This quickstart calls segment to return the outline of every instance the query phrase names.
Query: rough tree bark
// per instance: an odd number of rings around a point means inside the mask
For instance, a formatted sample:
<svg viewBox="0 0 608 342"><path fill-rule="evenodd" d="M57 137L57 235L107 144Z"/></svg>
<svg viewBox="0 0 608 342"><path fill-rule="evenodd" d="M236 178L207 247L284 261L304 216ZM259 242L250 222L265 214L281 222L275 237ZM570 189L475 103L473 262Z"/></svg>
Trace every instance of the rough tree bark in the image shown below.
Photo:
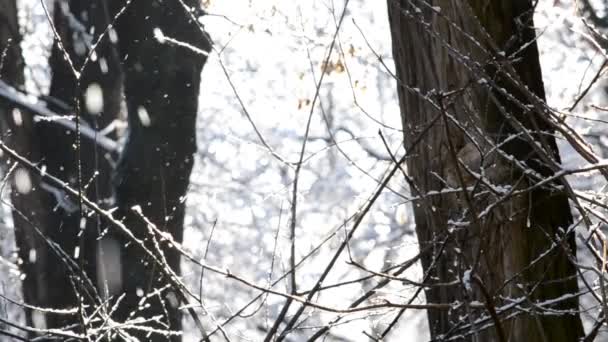
<svg viewBox="0 0 608 342"><path fill-rule="evenodd" d="M193 155L196 150L196 120L201 72L207 57L190 49L159 41L160 34L190 45L204 51L211 51L210 41L178 1L156 0L151 1L133 1L118 21L117 28L125 76L125 93L127 105L129 130L126 145L118 163L114 181L118 209L115 216L123 219L126 225L137 237L145 240L146 247L156 252L155 241L157 239L167 264L176 274L180 274L180 254L171 246L169 241L151 233L150 228L143 218L147 219L163 232L167 232L178 242L182 242L185 207L185 197L193 164ZM117 313L120 320L141 316L145 317L162 316L161 321L153 327L181 331L180 296L167 284L171 282L138 246L130 244L122 250L122 267L123 291L127 294ZM185 4L195 11L199 9L197 0L185 0ZM147 309L139 305L142 296L149 296ZM145 340L167 340L166 336L152 335ZM125 1L115 1L115 11L120 10ZM179 341L181 337L175 336L171 341ZM136 207L141 208L141 214L137 213ZM158 289L159 295L151 295Z"/></svg>
<svg viewBox="0 0 608 342"><path fill-rule="evenodd" d="M510 195L510 190L522 190L553 174L559 167L560 160L552 132L544 118L549 116L543 106L544 92L532 19L533 9L530 0L497 1L407 0L388 0L389 14L405 143L410 155L407 164L413 191L423 196L414 209L420 247L434 246L421 260L428 277L427 302L461 303L449 311L430 310L428 314L431 336L436 339L451 337L459 340L488 341L577 341L583 334L576 297L566 296L578 292L576 272L571 260L575 257L574 235L563 233L573 224L566 194L552 182L517 195ZM467 187L467 191L455 194L441 193L441 190ZM486 309L472 308L465 304L471 301L483 302ZM531 304L560 298L559 302L542 307ZM520 309L503 309L512 300L519 301ZM565 310L560 313L547 314L544 309ZM426 196L432 190L440 193Z"/></svg>

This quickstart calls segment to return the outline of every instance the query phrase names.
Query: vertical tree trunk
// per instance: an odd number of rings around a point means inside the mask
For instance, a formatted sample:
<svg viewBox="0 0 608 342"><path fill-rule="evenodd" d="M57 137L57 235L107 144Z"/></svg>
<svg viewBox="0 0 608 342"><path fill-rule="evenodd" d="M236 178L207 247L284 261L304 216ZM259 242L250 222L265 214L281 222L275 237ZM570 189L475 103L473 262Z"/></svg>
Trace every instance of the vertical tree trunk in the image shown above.
<svg viewBox="0 0 608 342"><path fill-rule="evenodd" d="M111 21L105 1L71 1L57 1L54 11L54 25L61 39L61 44L55 42L49 62L52 74L50 96L64 103L70 108L69 112L59 104L50 108L59 113L74 114L77 110L82 121L96 129L104 128L118 117L122 95L122 80L117 49L108 35L97 47L94 58L90 59L78 81L64 56L66 52L79 70L84 64L92 46ZM110 177L112 173L111 156L89 139L81 139L79 155L76 149L76 133L69 131L53 122L40 121L36 126L38 140L44 165L49 173L65 181L74 188L82 187L84 195L104 207L110 204L112 193ZM96 216L87 217L85 225L81 227L81 218L77 203L73 201L68 205L61 205L53 200L54 209L46 222L49 239L55 242L69 255L75 258L93 284L97 281L98 267L98 238L102 229ZM70 308L78 305L75 291L68 291L73 288L70 269L51 249L47 249L45 255L48 262L56 267L48 276L47 282L55 285L48 287L48 306L52 308ZM47 314L48 327L58 327L79 321L74 316ZM78 170L79 166L81 170L82 184L78 184ZM91 308L96 308L93 301Z"/></svg>
<svg viewBox="0 0 608 342"><path fill-rule="evenodd" d="M25 277L23 283L24 301L31 305L53 309L77 307L76 292L79 290L92 309L101 301L92 284L82 279L94 280L96 273L95 246L99 231L94 231L96 219L90 218L83 233L85 245L80 246L84 269L80 271L80 265L72 260L80 235L80 218L75 204L58 190L53 188L25 170L17 167L13 172L13 189L11 197L14 208L14 221L17 245ZM77 156L74 149L75 133L54 122L33 120L33 113L23 113L5 105L2 109L3 131L11 146L21 155L45 168L49 173L58 176L76 188ZM77 100L82 100L84 89L94 82L99 82L104 96L104 111L94 116L85 110L81 112L85 122L93 123L99 120L102 124L116 117L120 102L121 80L116 52L112 54L109 44L101 44L98 49L97 58L83 73L79 88L58 47L54 46L50 63L53 76L51 84L52 110L73 116ZM21 56L19 31L14 1L5 0L0 3L3 15L0 48L4 51L2 79L16 88L23 87L23 60ZM81 147L83 151L82 170L84 180L91 180L95 171L100 173L88 184L86 194L90 199L103 200L111 196L110 177L111 173L106 153L89 140L84 139ZM69 25L67 15L72 15L66 2L59 2L54 23L61 35L63 45L77 67L83 64L87 51L82 32L74 32L75 24ZM26 315L28 324L42 327L57 328L79 322L76 315L52 314L43 315L28 309ZM93 23L83 21L81 29L86 30L97 24L97 32L102 32L109 19L96 10L94 2L89 2L90 8L80 8L73 13L88 14ZM84 50L76 51L79 43ZM23 181L29 184L24 190ZM32 313L38 314L35 320Z"/></svg>
<svg viewBox="0 0 608 342"><path fill-rule="evenodd" d="M421 259L430 284L425 296L429 302L462 303L449 311L428 311L431 336L477 341L577 341L583 334L576 297L566 297L578 291L575 268L569 258L576 258L573 233L564 234L572 223L567 197L552 181L533 190L510 196L510 190L522 190L553 174L559 167L559 157L555 142L545 118L548 114L543 108L544 92L532 19L533 9L529 0L498 1L406 0L388 0L390 22L405 143L410 155L406 165L414 183L413 190L424 198L413 206L420 247L435 246ZM455 194L425 195L429 192L465 187L468 191ZM544 306L533 305L565 296L557 303ZM471 300L483 303L485 308L469 307ZM519 308L503 309L513 301L519 301ZM452 285L431 285L440 282Z"/></svg>
<svg viewBox="0 0 608 342"><path fill-rule="evenodd" d="M182 241L185 206L185 197L196 149L196 119L201 72L207 56L198 54L187 48L160 42L155 36L163 35L206 51L210 51L210 42L178 1L139 1L135 0L126 10L119 20L117 26L125 76L125 91L128 113L129 130L127 142L116 170L115 185L118 210L115 216L123 219L127 227L139 238L145 240L146 247L156 252L154 240L160 240L160 247L169 267L178 275L180 274L180 255L165 241L150 233L150 228L134 207L141 207L141 213L160 230L168 233L178 242ZM181 331L180 296L168 285L170 281L138 246L130 244L123 251L122 259L123 289L127 295L118 311L119 318L162 316L161 322L153 327ZM151 296L146 300L150 307L144 308L139 304L142 296ZM162 336L153 334L145 340L168 340ZM198 5L197 1L187 0L186 4L196 10ZM117 1L116 6L123 6L123 1ZM174 337L171 341L179 341L180 337ZM160 295L149 295L157 290Z"/></svg>
<svg viewBox="0 0 608 342"><path fill-rule="evenodd" d="M34 125L31 116L23 116L17 123L11 107L0 108L19 152L44 166L48 172L64 180L73 187L82 186L87 197L103 204L114 193L118 209L116 214L138 238L144 240L147 248L157 253L155 237L142 217L132 209L135 205L142 208L141 214L162 231L169 232L177 242L183 240L184 200L196 149L195 125L201 72L207 57L182 47L162 44L154 37L156 28L168 36L206 51L210 50L210 42L178 1L133 1L117 24L120 48L125 71L125 88L129 118L128 139L115 173L114 185L110 186L110 158L94 144L82 138L79 154L75 152L76 135L51 122L42 121ZM36 182L28 192L13 192L13 202L20 215L15 215L18 246L26 275L24 286L25 299L29 304L56 309L78 307L80 296L93 311L100 304L101 294L80 284L84 271L88 280L106 280L98 266L103 265L119 273L110 295L126 294L112 318L121 321L142 317L162 317L146 324L151 329L181 331L180 297L174 293L169 281L141 248L110 232L104 238L115 243L120 262L109 264L103 260L102 246L96 242L104 229L94 217L88 217L83 231L77 203L70 203L47 185ZM103 127L118 116L122 95L119 55L112 44L116 35L111 31L77 79L63 55L67 53L77 70L84 64L91 45L126 3L113 1L109 12L104 1L57 1L54 24L61 39L61 46L56 41L50 61L52 72L51 97L60 100L51 109L61 113L76 109L83 121L95 127ZM9 14L12 20L0 28L0 38L10 37L19 42L14 1L3 0L1 14ZM169 268L179 275L179 255L167 241L160 241L160 251ZM165 340L180 341L179 337L126 328L130 334L142 340ZM58 328L78 322L76 316L47 314L47 327ZM6 49L10 55L11 71L22 70L19 44ZM103 97L101 114L86 105L92 87ZM24 82L22 72L2 75L10 84L18 86ZM196 8L196 1L185 1L192 8ZM83 183L78 182L79 165ZM149 296L143 304L141 296ZM78 248L80 257L74 257ZM7 46L4 38L1 47Z"/></svg>
<svg viewBox="0 0 608 342"><path fill-rule="evenodd" d="M50 197L40 186L40 180L25 169L9 163L3 170L10 172L11 196L16 242L22 271L25 276L23 280L23 298L26 303L46 304L47 290L46 282L48 273L47 260L38 253L45 249L45 242L42 237L46 232L46 221L50 211ZM0 79L10 85L18 89L24 87L24 62L21 52L21 39L17 17L16 0L0 0ZM2 122L2 138L17 152L31 160L40 161L40 152L35 140L34 124L32 115L19 110L6 102L1 102L0 107L0 118ZM34 326L32 310L26 308L26 318L28 326Z"/></svg>

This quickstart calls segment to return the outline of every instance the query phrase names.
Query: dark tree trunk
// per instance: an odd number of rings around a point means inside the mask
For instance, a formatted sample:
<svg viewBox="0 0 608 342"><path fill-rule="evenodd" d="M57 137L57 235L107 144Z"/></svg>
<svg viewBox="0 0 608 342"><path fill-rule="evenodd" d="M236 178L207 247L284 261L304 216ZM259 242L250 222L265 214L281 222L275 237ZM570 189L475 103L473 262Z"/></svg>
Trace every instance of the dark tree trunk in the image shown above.
<svg viewBox="0 0 608 342"><path fill-rule="evenodd" d="M435 246L421 259L429 284L441 282L445 285L430 286L426 292L427 301L437 303L467 303L473 301L484 303L485 308L462 306L449 311L429 310L428 315L432 338L463 336L459 340L486 341L577 341L583 334L576 298L568 298L548 308L573 312L551 315L530 304L578 292L576 272L570 258L575 258L574 235L562 233L573 224L567 197L553 182L516 196L510 196L489 184L517 190L524 189L553 174L559 167L559 157L554 138L545 119L549 116L542 106L544 92L532 19L533 9L529 0L500 1L404 0L388 0L389 12L405 143L410 155L407 164L414 186L412 190L424 196L414 207L419 247ZM529 311L497 310L509 303L508 299L523 300L520 305ZM428 196L424 193L467 186L467 192ZM534 170L533 174L523 172L522 167ZM520 163L508 161L508 154ZM485 321L475 321L483 315Z"/></svg>
<svg viewBox="0 0 608 342"><path fill-rule="evenodd" d="M171 44L161 44L154 36L159 33L205 51L210 51L210 42L178 1L139 1L135 0L126 10L117 23L120 49L124 60L125 86L129 128L127 142L118 164L114 180L118 210L115 216L123 219L127 227L139 238L145 240L146 247L157 253L154 240L159 240L160 248L168 265L176 274L180 274L180 255L170 246L169 242L151 234L150 228L133 207L139 207L143 215L161 231L169 233L175 241L182 242L185 207L185 198L196 149L196 120L201 72L207 57L189 49ZM163 317L161 323L152 326L161 329L165 323L172 330L181 331L180 297L174 288L168 287L170 280L139 246L129 243L122 253L123 291L127 294L118 311L119 319L123 320L139 316L148 317L159 315ZM159 296L152 296L147 300L150 306L144 309L139 304L141 297L149 295L156 290L162 290ZM152 335L145 340L168 340L160 335ZM198 1L188 0L186 4L194 9L198 8ZM123 1L116 1L117 6L123 5ZM178 336L171 341L179 341Z"/></svg>
<svg viewBox="0 0 608 342"><path fill-rule="evenodd" d="M43 166L47 172L65 181L74 188L81 187L84 195L104 206L117 205L116 214L138 238L144 241L145 247L166 262L166 271L155 264L141 247L106 228L102 222L55 189L32 178L30 190L12 193L17 241L25 275L24 296L27 303L55 309L79 307L80 301L94 311L107 296L125 295L112 318L122 322L135 318L159 316L160 320L143 323L150 328L181 332L180 292L168 285L175 282L168 274L179 274L180 256L166 239L161 239L150 230L147 220L161 231L169 233L175 241L182 241L186 194L196 146L195 128L201 72L207 56L179 46L162 44L155 38L155 30L161 30L167 36L208 52L211 48L210 41L178 1L133 1L116 23L117 32L110 32L83 69L90 46L122 9L124 1L57 1L53 22L62 42L54 45L50 62L52 73L50 96L55 99L51 109L57 112L69 114L77 113L83 122L99 130L118 117L122 96L123 69L129 128L127 141L116 168L112 173L112 156L87 139L77 139L76 134L52 122L42 121L34 124L31 115L14 116L11 106L0 107L4 125L4 135L9 137L17 152ZM23 85L23 63L20 53L15 1L0 0L0 48L8 53L1 79L18 88ZM131 335L145 341L179 341L181 337L126 328ZM76 315L47 314L47 327L58 328L79 322ZM86 104L92 89L103 97L103 106L96 109ZM76 76L63 53L68 54L80 77ZM187 0L186 4L195 10L198 6L195 0ZM18 168L13 172L21 177L25 171ZM30 325L34 322L30 313L27 320ZM121 44L115 45L117 33ZM132 209L139 205L141 213Z"/></svg>
<svg viewBox="0 0 608 342"><path fill-rule="evenodd" d="M62 102L67 108L57 103L50 108L56 112L70 114L78 113L82 122L98 130L105 127L118 117L122 98L122 80L117 49L108 36L96 47L95 57L89 60L78 80L64 57L66 52L78 70L83 66L93 44L111 21L110 14L105 1L85 1L57 1L54 11L54 24L61 38L61 45L55 42L49 62L52 74L50 96ZM112 156L89 139L80 139L80 152L78 154L76 133L54 123L42 121L36 124L37 136L43 162L49 173L62 179L74 188L83 187L83 194L103 207L109 205L112 195L111 184ZM46 223L48 238L58 244L66 254L74 257L78 248L77 265L83 268L93 287L89 289L90 295L83 298L94 309L102 298L103 285L97 295L94 290L99 270L97 256L99 252L98 238L102 230L99 220L96 216L87 217L86 208L83 208L86 221L81 232L81 215L77 201L70 200L66 206L53 201L54 208ZM48 276L47 282L54 285L48 288L48 306L52 308L63 308L76 307L78 303L72 279L73 271L50 249L46 249L46 261L57 266ZM47 321L48 327L58 327L79 321L73 316L48 314ZM88 105L96 91L101 98L102 106ZM79 184L79 167L82 184Z"/></svg>
<svg viewBox="0 0 608 342"><path fill-rule="evenodd" d="M15 235L19 257L22 262L21 269L25 276L23 280L23 298L26 303L46 304L48 267L47 261L44 257L40 257L40 251L45 250L45 242L42 236L47 232L45 223L50 212L50 198L46 192L40 188L40 180L25 169L14 165L8 161L8 165L4 168L4 172L11 172L11 199L13 206L13 217L15 229ZM16 0L0 0L0 79L15 88L22 88L24 84L24 63L20 48L21 39L17 17ZM32 115L19 110L7 102L0 102L0 117L2 121L2 140L6 141L14 150L32 160L40 161L40 154L38 146L35 142L34 124ZM32 311L26 308L26 318L28 325L33 326Z"/></svg>
<svg viewBox="0 0 608 342"><path fill-rule="evenodd" d="M54 309L77 307L76 291L80 293L85 303L94 309L103 299L96 293L94 282L96 275L96 239L99 233L95 217L89 217L85 228L81 233L78 206L59 190L21 169L13 170L14 177L12 196L16 241L25 277L23 284L24 299L27 304ZM93 115L85 110L80 110L83 121L95 127L98 121L102 126L117 116L121 98L121 81L117 52L113 53L109 44L101 44L98 49L96 62L92 62L83 72L79 85L68 67L58 46L54 46L50 63L53 75L51 85L52 111L72 116L78 108L77 102L82 102L84 91L91 83L98 83L104 95L104 112ZM33 120L34 113L24 113L16 116L10 105L2 108L2 117L5 124L5 135L17 152L77 188L78 155L75 150L76 133L54 122ZM88 189L83 193L91 199L101 201L111 196L109 155L90 140L83 139L81 146L83 183ZM1 14L7 16L7 20L3 20L2 39L0 46L7 54L4 60L2 79L16 88L23 87L23 61L19 46L20 40L14 1L3 1ZM85 47L83 33L72 31L76 25L68 25L67 15L71 15L67 2L60 2L55 14L55 25L62 38L64 48L78 68L83 64L87 51L77 51L76 46ZM87 7L75 7L80 1L73 1L72 12L87 15L91 22L81 21L84 31L96 26L96 32L102 32L109 18L96 8L95 1L88 3ZM29 324L46 322L46 327L57 328L80 322L76 315L50 314L33 319L31 310L27 310L26 318ZM26 174L31 183L31 189L25 193L17 183L23 180ZM75 250L80 243L81 264L74 256ZM7 46L8 38L12 38L11 44ZM98 175L92 180L96 170Z"/></svg>

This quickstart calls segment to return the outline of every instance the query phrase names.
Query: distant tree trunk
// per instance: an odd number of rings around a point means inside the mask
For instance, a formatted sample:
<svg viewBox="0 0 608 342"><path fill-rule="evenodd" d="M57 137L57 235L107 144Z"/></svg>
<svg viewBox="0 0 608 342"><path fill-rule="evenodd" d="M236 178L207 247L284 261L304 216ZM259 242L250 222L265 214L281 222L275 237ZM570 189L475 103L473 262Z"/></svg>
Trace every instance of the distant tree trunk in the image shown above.
<svg viewBox="0 0 608 342"><path fill-rule="evenodd" d="M160 240L159 244L168 265L176 274L180 275L180 256L169 242L151 234L148 225L134 207L141 207L141 214L151 221L160 231L167 232L178 242L182 242L185 207L185 198L196 149L196 120L201 72L207 56L198 54L187 48L160 42L154 37L161 34L205 51L211 51L210 42L178 1L155 1L133 1L118 21L117 27L125 75L125 91L128 113L129 128L127 142L119 161L115 176L116 199L118 208L115 217L122 218L127 227L139 238L145 240L146 247L156 252L154 240ZM163 316L162 321L153 327L181 331L180 297L173 288L166 286L171 282L138 245L127 244L122 256L123 290L127 294L118 311L120 320L136 317ZM159 295L151 295L146 302L151 305L145 309L139 303L143 296L148 296L156 290L161 291ZM199 5L196 0L188 0L184 3L196 11ZM146 341L168 340L164 336L153 334ZM122 6L124 1L117 1L117 6ZM180 337L174 337L171 341L180 341Z"/></svg>
<svg viewBox="0 0 608 342"><path fill-rule="evenodd" d="M17 245L25 277L23 281L24 301L31 305L54 309L77 308L76 291L83 295L83 300L93 308L103 299L94 293L94 283L82 281L84 271L88 279L94 281L96 276L96 248L99 231L95 217L89 217L86 226L82 232L84 245L79 246L84 266L82 270L74 255L80 240L80 217L76 203L60 193L62 189L54 189L48 184L41 182L39 178L18 167L13 172L13 189L11 197L14 208L14 221ZM50 64L52 73L50 110L72 116L77 108L77 101L83 103L80 113L83 120L93 126L104 125L117 116L121 99L121 80L117 52L112 52L111 44L103 43L97 48L97 57L83 72L79 86L56 43L53 49ZM59 177L76 189L77 185L78 156L75 151L76 133L54 122L42 120L34 123L33 113L22 113L9 106L3 106L2 113L5 135L12 147L21 155L38 164L51 174ZM72 9L64 2L58 2L54 24L61 36L64 47L78 68L82 65L89 50L86 45L89 29L96 27L95 32L102 32L109 21L107 14L97 8L103 2L91 1L84 5L78 6L79 1L73 1ZM1 74L4 81L16 88L23 88L23 59L21 55L19 29L17 22L15 1L3 0L1 27L0 50L6 51ZM90 199L100 201L110 198L111 194L109 155L90 140L82 139L82 170L84 193ZM33 311L27 310L26 315L28 324L42 327L57 328L79 322L76 315L52 314L33 316ZM91 84L98 84L103 96L102 113L88 113L83 96ZM30 189L24 191L23 180L28 180ZM75 32L74 28L80 28L83 32ZM73 22L68 25L68 15ZM90 22L80 17L86 16Z"/></svg>
<svg viewBox="0 0 608 342"><path fill-rule="evenodd" d="M37 303L46 304L48 267L47 260L38 253L46 248L43 236L47 229L45 223L50 212L50 198L46 192L40 188L40 179L19 166L9 162L4 168L4 172L10 172L11 196L13 207L13 217L15 229L15 235L22 272L26 275L23 281L23 298L26 303ZM10 85L18 89L24 87L24 62L21 52L21 39L17 17L16 0L0 0L0 79ZM40 152L35 140L34 122L31 113L26 113L21 111L7 102L0 102L0 118L2 122L2 139L17 152L31 160L40 161ZM32 311L26 308L26 318L28 326L34 326Z"/></svg>
<svg viewBox="0 0 608 342"><path fill-rule="evenodd" d="M78 81L64 56L67 52L77 69L83 66L92 46L111 21L106 2L101 0L87 1L71 0L57 2L54 11L54 24L61 38L61 46L55 41L49 62L52 76L49 96L66 104L67 109L56 103L50 108L59 113L74 114L77 110L83 122L98 130L104 128L118 117L122 98L122 79L117 48L107 35L97 47L94 58L90 59ZM76 189L80 186L84 189L83 194L103 207L109 205L112 195L111 181L112 167L110 153L102 149L89 139L80 139L80 155L76 148L76 133L54 123L42 121L35 125L43 163L49 173L58 177ZM48 238L56 243L69 255L74 257L78 248L77 263L85 272L93 285L97 282L98 267L98 239L102 228L96 216L87 217L85 209L86 224L81 232L81 217L77 202L66 198L71 204L62 206L53 199L53 210L46 223ZM46 280L49 284L47 306L51 308L68 308L77 306L76 291L68 290L73 288L73 272L51 249L47 249L45 254L47 262L55 267ZM75 316L47 314L47 325L54 328L79 322ZM96 309L93 293L84 301L94 301L89 305ZM78 184L78 170L80 164L82 184Z"/></svg>
<svg viewBox="0 0 608 342"><path fill-rule="evenodd" d="M92 45L126 3L119 1L106 1L57 1L54 16L54 24L62 43L55 42L50 60L52 75L50 95L52 111L68 114L78 113L83 122L98 129L103 128L118 116L122 97L123 68L129 127L128 138L111 183L112 156L87 139L80 139L80 155L75 133L47 120L34 123L31 115L21 115L8 104L0 107L3 123L3 138L7 137L18 152L75 188L82 187L84 195L104 206L117 205L116 214L147 248L167 262L167 266L179 276L180 257L168 241L151 232L143 217L177 241L182 241L186 191L196 149L196 119L201 72L207 56L180 46L161 44L155 35L159 29L167 36L208 52L211 48L210 41L191 18L191 12L176 1L169 4L164 1L132 1L117 23L117 32L109 32L83 70L81 77L77 78L64 55L68 54L77 72L84 64ZM126 295L111 318L122 322L139 317L162 317L156 321L143 323L152 329L181 331L180 297L170 285L175 279L170 280L139 246L110 230L84 208L82 216L76 203L21 169L15 168L13 198L17 243L25 274L24 297L28 304L55 309L79 307L79 301L94 311L107 296ZM0 65L1 79L16 87L23 86L23 61L19 47L20 40L14 0L0 0L0 51L6 54ZM126 328L131 335L145 341L180 341L180 337ZM76 315L47 314L46 327L59 328L79 322ZM114 246L104 258L104 241L112 242ZM185 4L196 10L198 5L195 0L186 0ZM112 274L115 279L109 279L101 268ZM28 315L28 325L34 321L31 311ZM141 207L141 214L132 209L137 206ZM121 44L115 46L117 33Z"/></svg>
<svg viewBox="0 0 608 342"><path fill-rule="evenodd" d="M407 0L388 0L389 14L405 143L410 156L406 164L414 185L412 191L423 196L414 209L420 247L435 246L422 257L423 268L428 275L427 301L435 303L465 303L449 311L429 310L428 317L432 337L476 341L577 341L583 334L576 297L566 296L578 292L575 268L569 258L575 258L574 234L563 234L573 224L566 193L555 186L562 181L549 183L517 196L508 196L508 189L522 190L553 174L559 167L560 160L552 131L543 116L549 116L540 104L545 98L532 19L533 9L530 0L497 1ZM457 194L425 195L430 192L464 187L469 190ZM531 304L553 299L564 299L543 308ZM521 302L518 309L498 310L510 303L509 299ZM471 301L483 303L485 307L467 307ZM556 314L543 309L571 311ZM509 161L508 155L514 156L517 162ZM535 172L523 172L526 167Z"/></svg>

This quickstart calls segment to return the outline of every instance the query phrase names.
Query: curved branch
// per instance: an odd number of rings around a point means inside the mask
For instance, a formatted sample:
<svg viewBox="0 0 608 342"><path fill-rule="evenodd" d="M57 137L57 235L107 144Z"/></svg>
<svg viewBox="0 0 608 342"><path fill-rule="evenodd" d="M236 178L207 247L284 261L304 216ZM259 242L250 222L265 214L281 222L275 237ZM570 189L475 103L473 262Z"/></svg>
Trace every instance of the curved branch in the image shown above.
<svg viewBox="0 0 608 342"><path fill-rule="evenodd" d="M65 116L54 112L45 107L31 101L25 94L4 82L0 79L0 102L6 102L26 111L32 113L42 116L42 117L52 119L52 121L72 131L76 132L76 123ZM80 132L82 136L90 140L108 152L114 153L118 153L120 149L119 143L101 134L87 125L81 124L80 127Z"/></svg>

